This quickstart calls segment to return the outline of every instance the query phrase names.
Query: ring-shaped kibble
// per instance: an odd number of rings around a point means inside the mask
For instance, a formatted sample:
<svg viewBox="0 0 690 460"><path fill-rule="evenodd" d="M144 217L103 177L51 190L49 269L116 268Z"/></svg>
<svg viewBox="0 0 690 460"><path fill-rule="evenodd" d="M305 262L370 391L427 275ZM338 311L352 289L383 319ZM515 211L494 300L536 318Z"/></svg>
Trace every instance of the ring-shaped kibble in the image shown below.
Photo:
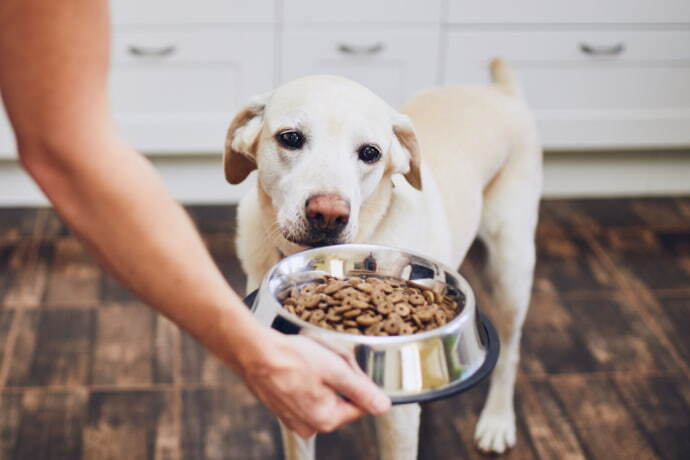
<svg viewBox="0 0 690 460"><path fill-rule="evenodd" d="M325 319L326 313L322 310L316 310L312 312L311 317L310 319L314 321L321 321L324 317Z"/></svg>
<svg viewBox="0 0 690 460"><path fill-rule="evenodd" d="M415 332L413 326L407 323L403 323L400 327L399 332L400 335L409 335L414 333Z"/></svg>
<svg viewBox="0 0 690 460"><path fill-rule="evenodd" d="M362 313L362 310L356 308L343 312L342 316L347 319L354 318L358 316Z"/></svg>
<svg viewBox="0 0 690 460"><path fill-rule="evenodd" d="M403 317L407 317L411 312L411 307L408 303L404 302L401 302L397 304L396 303L394 311L400 316Z"/></svg>
<svg viewBox="0 0 690 460"><path fill-rule="evenodd" d="M356 319L357 324L363 326L367 327L372 325L376 323L380 320L380 317L374 316L373 314L369 313L364 313L366 314L359 315Z"/></svg>
<svg viewBox="0 0 690 460"><path fill-rule="evenodd" d="M387 315L393 312L395 308L393 304L389 302L384 303L376 306L376 308L377 312L383 315Z"/></svg>
<svg viewBox="0 0 690 460"><path fill-rule="evenodd" d="M396 334L398 333L400 328L400 322L394 319L388 319L384 322L384 326L383 329L389 334Z"/></svg>
<svg viewBox="0 0 690 460"><path fill-rule="evenodd" d="M414 293L409 296L409 298L408 302L413 305L422 305L426 302L424 296L418 293Z"/></svg>

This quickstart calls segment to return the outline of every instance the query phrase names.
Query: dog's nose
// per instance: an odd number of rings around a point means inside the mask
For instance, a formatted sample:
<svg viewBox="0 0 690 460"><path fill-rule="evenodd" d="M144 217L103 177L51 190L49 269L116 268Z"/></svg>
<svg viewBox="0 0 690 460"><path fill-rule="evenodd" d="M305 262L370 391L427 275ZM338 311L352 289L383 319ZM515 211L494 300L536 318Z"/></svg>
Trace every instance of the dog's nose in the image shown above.
<svg viewBox="0 0 690 460"><path fill-rule="evenodd" d="M309 223L312 228L319 231L327 231L330 233L338 233L343 230L349 221L350 207L349 202L337 195L332 194L314 195L306 201L306 216Z"/></svg>

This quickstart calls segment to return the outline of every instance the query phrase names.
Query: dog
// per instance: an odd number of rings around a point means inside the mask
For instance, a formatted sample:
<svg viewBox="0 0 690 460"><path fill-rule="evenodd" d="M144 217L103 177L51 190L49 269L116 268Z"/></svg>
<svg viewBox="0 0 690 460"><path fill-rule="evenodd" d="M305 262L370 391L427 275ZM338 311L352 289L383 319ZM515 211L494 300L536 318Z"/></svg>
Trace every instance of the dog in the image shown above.
<svg viewBox="0 0 690 460"><path fill-rule="evenodd" d="M490 62L491 85L429 89L414 96L399 113L365 87L337 76L310 76L291 81L267 94L257 96L234 117L228 130L224 156L225 177L230 184L240 184L254 169L258 172L257 185L242 199L238 209L237 253L247 277L247 293L257 288L266 272L283 257L307 248L330 244L365 242L410 249L458 268L477 235L488 249L488 274L498 312L494 317L503 348L491 379L489 394L476 426L475 439L480 451L501 453L515 444L516 434L513 395L518 362L521 329L529 304L535 261L535 234L542 183L542 151L535 124L510 67L499 58ZM393 407L386 415L375 417L382 459L415 459L417 452L420 406L413 404ZM305 440L281 426L286 458L306 460L314 457L314 438Z"/></svg>

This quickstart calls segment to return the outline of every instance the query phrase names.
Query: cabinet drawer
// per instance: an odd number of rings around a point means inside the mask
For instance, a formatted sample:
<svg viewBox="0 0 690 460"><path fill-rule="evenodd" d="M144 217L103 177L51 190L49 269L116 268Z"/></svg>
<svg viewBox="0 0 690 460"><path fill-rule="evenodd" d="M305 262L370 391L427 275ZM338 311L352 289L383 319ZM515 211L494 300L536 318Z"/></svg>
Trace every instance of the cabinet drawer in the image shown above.
<svg viewBox="0 0 690 460"><path fill-rule="evenodd" d="M552 148L650 146L690 146L690 66L690 52L676 42L688 43L689 33L644 31L632 32L622 35L617 32L595 32L588 30L564 32L494 32L452 31L448 33L443 79L446 84L485 83L488 79L487 64L491 57L499 56L508 60L517 73L529 102L537 117L545 145ZM579 51L579 43L586 38L599 46L612 46L612 38L625 45L625 50L616 56L592 56Z"/></svg>
<svg viewBox="0 0 690 460"><path fill-rule="evenodd" d="M504 57L513 61L524 61L548 63L593 64L603 62L627 65L644 61L653 62L670 61L690 61L690 31L634 30L580 30L558 31L482 31L450 30L448 55L452 57L456 51L463 59L478 60L493 55Z"/></svg>
<svg viewBox="0 0 690 460"><path fill-rule="evenodd" d="M236 26L231 29L175 32L144 32L115 34L113 55L115 63L111 77L111 100L117 123L126 138L137 148L149 153L172 153L219 152L223 144L226 129L235 111L254 94L271 90L273 86L273 29L269 26ZM132 42L146 51L143 55L131 52ZM252 43L251 47L239 45L244 43Z"/></svg>
<svg viewBox="0 0 690 460"><path fill-rule="evenodd" d="M661 2L654 0L580 0L576 1L560 0L522 0L518 1L502 0L491 0L479 2L474 0L449 0L447 22L454 23L500 23L504 24L515 23L559 23L563 24L574 23L626 23L630 24L645 23L677 23L690 22L690 3L686 0L665 0Z"/></svg>
<svg viewBox="0 0 690 460"><path fill-rule="evenodd" d="M367 23L438 23L441 16L441 0L416 1L382 0L377 1L355 0L334 2L330 1L302 0L290 0L284 3L283 14L285 22L290 23Z"/></svg>
<svg viewBox="0 0 690 460"><path fill-rule="evenodd" d="M439 31L437 26L397 27L377 27L369 26L351 27L313 27L289 27L285 28L282 53L282 76L285 81L301 76L312 74L331 74L340 75L362 83L391 104L397 107L415 91L436 84Z"/></svg>
<svg viewBox="0 0 690 460"><path fill-rule="evenodd" d="M207 23L266 23L275 22L276 16L276 0L205 0L194 2L183 0L149 0L145 1L131 0L112 0L111 5L112 19L115 24L184 24Z"/></svg>

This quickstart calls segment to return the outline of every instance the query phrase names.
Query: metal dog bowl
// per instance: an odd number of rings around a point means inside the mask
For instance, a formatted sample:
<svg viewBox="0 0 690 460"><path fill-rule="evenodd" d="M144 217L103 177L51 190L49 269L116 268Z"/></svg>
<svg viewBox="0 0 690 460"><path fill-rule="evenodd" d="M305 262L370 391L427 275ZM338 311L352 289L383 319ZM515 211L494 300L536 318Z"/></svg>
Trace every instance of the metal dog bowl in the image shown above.
<svg viewBox="0 0 690 460"><path fill-rule="evenodd" d="M453 395L466 390L477 384L492 371L498 355L499 343L495 330L487 318L478 313L473 292L466 280L454 270L424 256L390 247L362 244L348 244L315 248L294 254L283 259L267 273L259 289L245 299L261 322L288 334L306 334L342 355L354 358L362 370L389 395L395 404L429 401ZM437 290L465 305L458 316L439 328L405 336L376 336L356 335L328 330L304 321L282 308L277 296L287 288L308 282L325 274L336 276L375 275L406 280Z"/></svg>

